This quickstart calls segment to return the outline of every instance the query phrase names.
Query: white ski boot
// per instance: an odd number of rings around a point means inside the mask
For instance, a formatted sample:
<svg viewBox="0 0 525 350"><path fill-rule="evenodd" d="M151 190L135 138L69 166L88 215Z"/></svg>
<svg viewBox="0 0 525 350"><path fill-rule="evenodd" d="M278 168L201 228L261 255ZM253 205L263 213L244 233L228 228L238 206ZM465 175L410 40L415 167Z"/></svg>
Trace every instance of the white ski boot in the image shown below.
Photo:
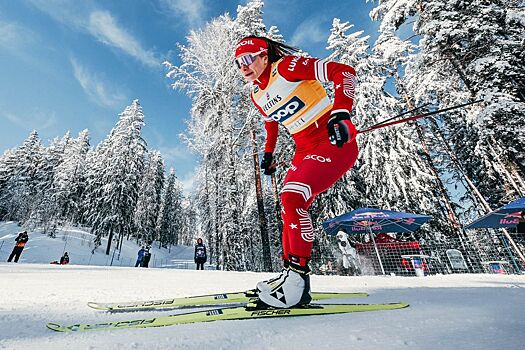
<svg viewBox="0 0 525 350"><path fill-rule="evenodd" d="M255 289L256 294L258 294L263 291L267 291L270 290L276 285L280 283L284 275L284 272L288 269L289 263L288 261L284 260L283 264L283 268L280 274L270 279L258 282L256 286L256 291Z"/></svg>
<svg viewBox="0 0 525 350"><path fill-rule="evenodd" d="M289 267L282 272L278 279L273 282L270 289L263 290L258 293L259 305L275 308L287 308L309 304L312 299L310 293L310 289L309 268L300 266L290 263Z"/></svg>

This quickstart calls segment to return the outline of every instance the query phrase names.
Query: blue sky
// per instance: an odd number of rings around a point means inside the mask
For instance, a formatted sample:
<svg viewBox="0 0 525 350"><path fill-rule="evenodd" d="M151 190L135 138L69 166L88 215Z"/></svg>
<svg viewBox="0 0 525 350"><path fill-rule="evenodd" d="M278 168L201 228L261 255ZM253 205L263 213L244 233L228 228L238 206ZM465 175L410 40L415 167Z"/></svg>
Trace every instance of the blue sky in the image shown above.
<svg viewBox="0 0 525 350"><path fill-rule="evenodd" d="M91 145L96 145L107 135L118 119L118 115L134 99L139 99L144 111L146 125L142 132L150 149L160 149L168 167L173 167L182 181L190 185L196 161L177 136L184 131L190 107L190 99L182 92L172 90L161 63L166 60L176 64L180 63L176 43L185 43L185 37L190 30L199 28L211 19L226 12L235 16L237 6L247 1L191 0L15 0L0 0L0 154L10 148L20 145L33 129L37 131L46 146L52 138L62 136L69 130L74 137L83 129L90 129ZM287 41L318 57L327 56L326 42L333 17L353 23L356 30L361 30L375 38L378 25L367 17L372 5L364 0L344 1L280 0L266 0L264 10L264 21L267 26L276 25Z"/></svg>

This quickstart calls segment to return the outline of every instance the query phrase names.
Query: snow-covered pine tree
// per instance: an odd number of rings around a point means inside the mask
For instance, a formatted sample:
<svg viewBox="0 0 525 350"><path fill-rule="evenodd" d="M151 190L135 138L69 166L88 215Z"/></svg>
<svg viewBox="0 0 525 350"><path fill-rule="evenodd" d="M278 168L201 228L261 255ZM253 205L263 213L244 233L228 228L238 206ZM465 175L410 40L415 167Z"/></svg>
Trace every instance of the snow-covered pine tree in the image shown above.
<svg viewBox="0 0 525 350"><path fill-rule="evenodd" d="M87 153L89 149L89 131L86 129L78 133L78 137L70 141L64 151L63 160L57 167L53 178L54 186L53 200L59 210L58 217L66 222L77 223L82 223L82 199L85 187L86 167L85 165Z"/></svg>
<svg viewBox="0 0 525 350"><path fill-rule="evenodd" d="M0 220L6 220L10 205L11 201L7 193L8 185L9 180L16 174L16 169L18 162L16 153L16 149L7 149L4 153L0 159Z"/></svg>
<svg viewBox="0 0 525 350"><path fill-rule="evenodd" d="M247 125L249 121L249 109L237 108L241 98L246 99L241 79L233 64L234 47L238 36L234 29L234 22L227 14L215 19L199 32L192 32L188 38L188 46L181 46L181 57L183 64L177 67L167 63L169 71L168 76L176 80L172 87L184 90L192 97L193 103L192 113L185 139L189 146L203 158L200 166L197 187L200 193L197 197L202 229L210 237L208 246L214 255L217 263L225 269L244 269L243 255L247 242L253 238L257 229L252 226L250 231L244 229L245 222L241 217L241 209L249 190L253 189L253 172L249 172L251 158L245 156L253 153Z"/></svg>
<svg viewBox="0 0 525 350"><path fill-rule="evenodd" d="M37 192L33 200L33 206L28 223L32 228L37 227L41 227L44 233L49 233L53 238L56 230L52 228L57 226L57 221L59 217L60 209L57 202L53 199L55 192L54 179L58 166L62 163L65 150L71 142L69 130L62 138L54 138L48 147L43 147L42 161L39 165L37 173L39 181L37 188Z"/></svg>
<svg viewBox="0 0 525 350"><path fill-rule="evenodd" d="M179 244L186 245L194 245L196 237L201 237L201 233L197 224L198 222L197 211L195 207L195 200L190 196L183 196L181 207L181 222L179 230L178 240ZM209 256L207 261L211 262L213 257Z"/></svg>
<svg viewBox="0 0 525 350"><path fill-rule="evenodd" d="M144 124L144 116L138 100L134 100L119 116L119 120L108 136L90 156L87 178L86 197L86 219L92 227L92 232L95 236L95 246L101 245L101 237L108 236L108 242L105 254L109 254L114 237L118 240L131 232L134 213L140 185L140 178L144 166L145 142L141 136L141 130Z"/></svg>
<svg viewBox="0 0 525 350"><path fill-rule="evenodd" d="M0 201L2 204L5 215L3 219L8 220L16 220L23 224L29 219L39 184L39 174L38 170L42 162L43 154L43 150L38 133L34 130L21 145L7 154L14 156L6 158L6 163L12 167L5 175L6 179L1 194Z"/></svg>
<svg viewBox="0 0 525 350"><path fill-rule="evenodd" d="M466 2L454 0L426 2L419 7L419 14L414 31L422 37L418 59L407 67L407 88L419 93L420 100L427 99L445 106L464 102L469 99L485 97L485 105L469 108L463 112L447 114L444 118L445 135L452 144L468 175L491 205L495 207L522 194L523 182L523 136L523 123L519 124L519 111L523 110L522 91L524 72L522 42L523 22L516 19L515 13L523 13L523 9L514 9L518 1L478 1Z"/></svg>
<svg viewBox="0 0 525 350"><path fill-rule="evenodd" d="M524 189L522 159L523 142L519 138L523 131L523 124L515 126L517 108L522 109L524 80L522 40L524 11L521 0L505 1L429 1L423 2L386 0L380 2L375 15L383 18L383 22L396 29L411 15L417 14L413 32L421 37L417 59L407 66L404 84L415 96L417 103L430 102L439 106L448 106L484 96L486 104L444 115L440 121L431 123L434 133L442 141L437 145L446 150L446 155L451 161L454 177L465 184L469 201L462 204L466 207L467 220L472 218L469 208L486 212L513 197L524 193L519 189Z"/></svg>
<svg viewBox="0 0 525 350"><path fill-rule="evenodd" d="M415 139L413 127L407 126L380 129L362 136L360 142L360 161L356 168L365 183L365 205L378 207L387 209L429 214L437 218L442 217L436 207L436 188L429 168L421 159L421 147ZM376 53L369 53L367 38L361 37L361 32L346 36L345 33L351 26L336 19L333 24L332 35L329 40L329 48L334 50L332 58L355 67L358 81L356 92L355 115L354 122L362 128L378 122L398 113L404 107L402 103L386 91L387 72L392 69L392 63Z"/></svg>
<svg viewBox="0 0 525 350"><path fill-rule="evenodd" d="M402 78L406 65L412 61L417 54L417 47L412 42L406 30L400 26L409 27L403 23L413 16L419 7L417 2L410 0L405 1L384 1L370 13L373 20L381 20L380 29L380 35L374 47L374 52L381 57L385 64L386 73L395 79L397 93L404 102L407 110L415 107L413 101L414 93L406 89ZM458 206L454 204L446 187L451 177L450 164L442 161L447 158L447 153L442 151L443 143L439 142L433 132L436 124L433 118L432 120L421 120L413 124L417 134L417 139L422 145L420 156L434 177L433 184L435 188L436 208L441 208L442 214L439 219L434 221L437 230L447 236L452 234L456 237L462 238L466 233L461 228L456 210ZM399 35L408 36L408 38L400 38Z"/></svg>
<svg viewBox="0 0 525 350"><path fill-rule="evenodd" d="M161 155L159 151L151 151L147 156L144 171L141 177L141 182L137 204L135 209L134 218L135 227L137 228L136 236L137 241L141 240L145 242L153 241L156 237L156 229L161 202L161 196L164 183L164 163Z"/></svg>
<svg viewBox="0 0 525 350"><path fill-rule="evenodd" d="M250 99L251 84L245 84L236 106L237 113L248 117L246 121L247 129L250 129L253 166L253 174L255 189L255 197L258 221L253 220L255 208L251 206L253 196L251 191L245 191L244 199L249 206L243 205L242 224L247 238L245 246L249 247L251 257L243 259L246 265L245 269L251 269L262 267L265 271L272 271L275 263L272 263L272 256L281 256L276 252L272 255L271 242L271 236L279 236L280 231L271 231L270 226L277 227L269 224L269 219L280 220L280 212L276 214L273 210L276 206L275 202L265 207L265 202L272 201L277 197L272 195L271 187L264 187L268 182L263 181L264 174L261 178L260 162L264 140L265 131L261 116ZM277 28L272 26L268 31L263 21L263 2L259 0L249 1L245 6L238 6L234 27L236 34L236 42L244 37L252 35L267 37L278 41L282 39ZM251 182L249 174L243 174L249 178L245 180ZM255 232L254 227L258 227L259 235ZM260 235L260 242L255 238ZM280 260L277 265L280 265Z"/></svg>
<svg viewBox="0 0 525 350"><path fill-rule="evenodd" d="M159 241L159 245L165 247L179 243L179 234L183 231L184 218L184 214L182 210L182 188L175 174L175 170L171 168L164 185L156 229L157 233L157 238Z"/></svg>

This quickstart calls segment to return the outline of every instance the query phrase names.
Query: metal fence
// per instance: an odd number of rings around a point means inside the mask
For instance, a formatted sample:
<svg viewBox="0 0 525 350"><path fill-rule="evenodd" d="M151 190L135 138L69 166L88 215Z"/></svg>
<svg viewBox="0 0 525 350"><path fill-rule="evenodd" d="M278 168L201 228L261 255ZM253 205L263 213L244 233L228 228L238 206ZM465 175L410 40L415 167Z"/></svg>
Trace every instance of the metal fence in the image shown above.
<svg viewBox="0 0 525 350"><path fill-rule="evenodd" d="M381 243L368 242L364 243L353 243L351 249L341 250L341 254L337 254L331 257L323 257L313 256L311 264L314 272L321 274L346 275L385 275L408 276L419 276L439 274L468 273L520 274L525 271L525 267L522 261L518 258L507 244L504 237L498 238L480 238L475 241L462 239L451 239L446 242L416 241Z"/></svg>

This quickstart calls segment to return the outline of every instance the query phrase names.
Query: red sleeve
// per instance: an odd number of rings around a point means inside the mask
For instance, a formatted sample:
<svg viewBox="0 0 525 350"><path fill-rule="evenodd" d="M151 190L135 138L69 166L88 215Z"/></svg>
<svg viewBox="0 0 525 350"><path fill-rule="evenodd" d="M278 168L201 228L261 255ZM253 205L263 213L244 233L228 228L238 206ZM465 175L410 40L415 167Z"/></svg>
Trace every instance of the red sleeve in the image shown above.
<svg viewBox="0 0 525 350"><path fill-rule="evenodd" d="M275 121L265 121L266 136L265 153L269 152L273 153L275 149L277 141L278 133L278 123Z"/></svg>
<svg viewBox="0 0 525 350"><path fill-rule="evenodd" d="M268 152L273 153L275 149L277 141L278 135L278 122L271 120L266 120L265 123L266 136L265 149L265 153ZM261 107L257 104L253 98L253 95L250 95L253 103L263 116L266 117L266 115L263 111Z"/></svg>
<svg viewBox="0 0 525 350"><path fill-rule="evenodd" d="M346 111L350 113L353 103L355 86L356 82L355 75L355 70L350 66L343 64L322 59L293 56L285 56L278 66L278 71L284 78L290 81L311 80L316 80L322 82L333 82L335 94L332 113L339 111Z"/></svg>

